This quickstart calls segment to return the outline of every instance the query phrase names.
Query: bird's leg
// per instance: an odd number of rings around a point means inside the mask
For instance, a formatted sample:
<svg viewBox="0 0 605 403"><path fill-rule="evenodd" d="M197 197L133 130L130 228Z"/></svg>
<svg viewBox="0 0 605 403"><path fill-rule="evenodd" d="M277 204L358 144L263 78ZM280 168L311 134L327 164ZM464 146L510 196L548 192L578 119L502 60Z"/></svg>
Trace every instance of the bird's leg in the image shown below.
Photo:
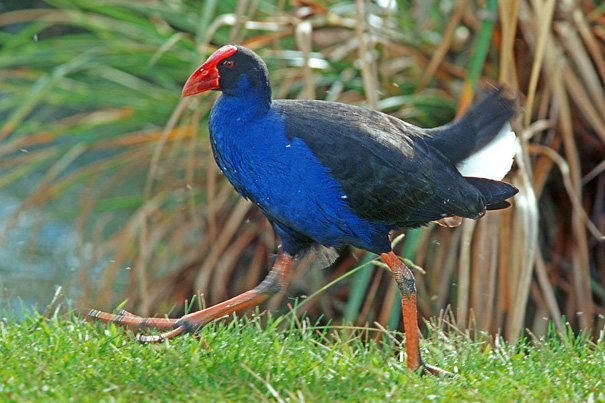
<svg viewBox="0 0 605 403"><path fill-rule="evenodd" d="M142 342L160 342L187 332L194 332L204 325L216 319L249 306L257 304L278 292L286 286L286 280L294 258L286 252L280 252L271 270L263 281L255 288L230 299L202 310L185 315L179 319L157 318L146 318L134 315L121 309L116 315L90 309L85 313L88 317L105 322L111 322L121 325L144 329L169 330L159 335L137 335L138 340Z"/></svg>
<svg viewBox="0 0 605 403"><path fill-rule="evenodd" d="M416 291L414 275L409 268L391 251L380 255L392 271L401 293L404 325L406 337L407 367L414 371L428 372L433 375L447 375L450 373L439 368L425 363L421 356L419 345L419 332L417 320Z"/></svg>

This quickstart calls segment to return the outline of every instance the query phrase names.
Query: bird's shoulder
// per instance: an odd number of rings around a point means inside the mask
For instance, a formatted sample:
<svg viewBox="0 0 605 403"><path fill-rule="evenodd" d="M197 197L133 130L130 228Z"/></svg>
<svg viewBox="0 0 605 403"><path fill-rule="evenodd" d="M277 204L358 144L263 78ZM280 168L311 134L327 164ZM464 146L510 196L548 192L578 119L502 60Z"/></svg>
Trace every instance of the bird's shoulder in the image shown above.
<svg viewBox="0 0 605 403"><path fill-rule="evenodd" d="M421 139L427 135L425 130L384 113L359 106L327 101L311 100L274 100L271 108L279 115L283 117L287 136L291 138L299 137L309 144L312 149L315 142L320 142L323 149L328 145L348 145L348 148L355 147L372 150L377 148L381 150L391 149L410 154L413 143Z"/></svg>

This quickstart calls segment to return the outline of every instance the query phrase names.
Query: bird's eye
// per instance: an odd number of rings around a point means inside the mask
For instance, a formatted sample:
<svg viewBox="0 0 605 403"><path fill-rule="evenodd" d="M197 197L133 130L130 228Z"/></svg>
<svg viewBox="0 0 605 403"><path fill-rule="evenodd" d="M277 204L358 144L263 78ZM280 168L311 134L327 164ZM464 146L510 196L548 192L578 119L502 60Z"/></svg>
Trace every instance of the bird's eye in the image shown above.
<svg viewBox="0 0 605 403"><path fill-rule="evenodd" d="M231 60L227 60L224 62L224 66L228 68L232 68L234 66L234 62Z"/></svg>

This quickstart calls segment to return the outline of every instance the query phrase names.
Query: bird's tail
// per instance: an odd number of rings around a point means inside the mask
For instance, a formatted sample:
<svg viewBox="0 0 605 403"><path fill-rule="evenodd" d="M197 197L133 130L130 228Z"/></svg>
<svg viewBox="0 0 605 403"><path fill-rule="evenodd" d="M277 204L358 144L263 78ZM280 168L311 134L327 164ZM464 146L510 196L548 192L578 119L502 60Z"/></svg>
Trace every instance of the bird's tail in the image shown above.
<svg viewBox="0 0 605 403"><path fill-rule="evenodd" d="M441 152L455 165L463 176L484 178L496 180L502 179L510 169L517 146L517 141L508 121L516 113L517 101L504 95L504 89L500 88L491 93L478 103L458 121L448 125L428 130L429 135L426 139L427 143Z"/></svg>
<svg viewBox="0 0 605 403"><path fill-rule="evenodd" d="M472 177L466 177L465 179L482 194L486 202L486 208L489 210L496 210L505 208L511 205L505 200L518 193L518 189L510 184L494 180Z"/></svg>

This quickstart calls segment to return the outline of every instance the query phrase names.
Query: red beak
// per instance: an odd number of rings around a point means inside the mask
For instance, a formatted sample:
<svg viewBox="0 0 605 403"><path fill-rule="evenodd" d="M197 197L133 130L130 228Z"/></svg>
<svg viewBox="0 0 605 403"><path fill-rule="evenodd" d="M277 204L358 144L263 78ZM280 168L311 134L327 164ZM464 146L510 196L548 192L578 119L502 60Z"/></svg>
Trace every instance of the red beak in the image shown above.
<svg viewBox="0 0 605 403"><path fill-rule="evenodd" d="M221 61L237 52L237 47L233 45L226 45L214 52L201 67L196 70L189 78L185 84L182 93L182 97L186 97L210 90L220 89L219 82L219 72L217 68L218 65Z"/></svg>
<svg viewBox="0 0 605 403"><path fill-rule="evenodd" d="M219 89L219 73L215 66L210 68L204 66L207 64L204 64L190 76L183 88L182 93L182 97L186 97L210 90Z"/></svg>

